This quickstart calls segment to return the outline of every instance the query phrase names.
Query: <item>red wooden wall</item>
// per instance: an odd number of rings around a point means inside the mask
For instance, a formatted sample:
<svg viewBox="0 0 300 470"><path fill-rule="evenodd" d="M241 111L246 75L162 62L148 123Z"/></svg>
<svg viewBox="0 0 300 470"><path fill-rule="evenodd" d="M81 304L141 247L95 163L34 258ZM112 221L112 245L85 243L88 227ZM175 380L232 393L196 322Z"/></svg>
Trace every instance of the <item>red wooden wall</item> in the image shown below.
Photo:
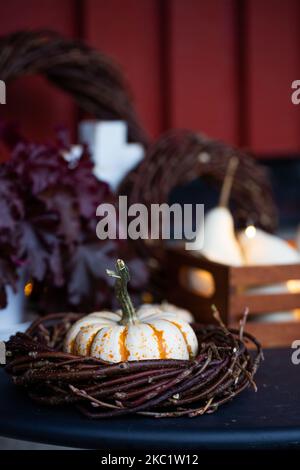
<svg viewBox="0 0 300 470"><path fill-rule="evenodd" d="M95 47L111 55L121 64L133 90L138 111L144 125L152 136L157 136L166 129L173 127L184 127L202 131L210 135L250 149L257 153L270 154L300 152L300 107L291 103L291 82L300 76L300 0L40 0L9 0L0 4L0 33L4 34L20 28L37 28L44 27L60 31L68 36L82 38ZM60 121L75 127L76 115L74 107L67 97L53 89L40 78L18 80L9 90L6 105L1 105L0 112L11 117L18 118L29 133L38 138L48 138L53 127Z"/></svg>

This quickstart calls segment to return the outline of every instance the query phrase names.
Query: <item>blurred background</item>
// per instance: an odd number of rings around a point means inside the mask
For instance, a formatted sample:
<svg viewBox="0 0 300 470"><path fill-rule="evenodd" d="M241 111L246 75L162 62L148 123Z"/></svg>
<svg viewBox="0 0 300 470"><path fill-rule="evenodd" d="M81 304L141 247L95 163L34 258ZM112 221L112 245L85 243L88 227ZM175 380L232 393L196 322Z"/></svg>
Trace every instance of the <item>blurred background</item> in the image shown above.
<svg viewBox="0 0 300 470"><path fill-rule="evenodd" d="M300 3L296 0L165 0L52 0L11 0L1 3L0 28L1 35L20 29L48 28L72 37L81 38L98 49L112 56L122 67L132 89L141 121L152 137L158 137L165 129L181 127L202 131L212 136L249 149L260 155L276 155L296 153L300 150L300 108L291 103L291 82L299 77ZM57 123L57 116L66 123L74 126L77 116L71 100L60 94L41 79L31 78L14 84L8 95L9 107L8 111L13 117L26 118L26 125L33 135L40 138L49 137L49 128Z"/></svg>
<svg viewBox="0 0 300 470"><path fill-rule="evenodd" d="M297 210L300 204L299 196L300 170L297 158L300 148L300 107L291 103L291 83L299 77L300 3L296 0L153 0L16 0L1 3L0 33L5 34L21 29L47 28L62 33L68 37L79 38L114 58L122 67L133 93L137 110L143 125L153 139L169 128L186 128L206 133L210 136L250 150L271 169L275 195L280 211L280 226L283 231L293 229L297 221ZM38 140L49 139L49 133L59 121L76 132L79 114L71 99L39 77L23 77L9 86L7 99L9 106L1 106L0 113L19 121L27 135Z"/></svg>

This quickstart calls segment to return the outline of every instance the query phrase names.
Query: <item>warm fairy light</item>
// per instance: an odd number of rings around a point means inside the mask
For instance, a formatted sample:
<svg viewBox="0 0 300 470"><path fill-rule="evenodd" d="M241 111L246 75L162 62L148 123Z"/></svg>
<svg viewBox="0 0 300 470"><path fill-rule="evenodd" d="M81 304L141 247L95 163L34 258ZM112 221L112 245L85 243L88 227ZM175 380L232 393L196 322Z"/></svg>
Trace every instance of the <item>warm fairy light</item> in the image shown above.
<svg viewBox="0 0 300 470"><path fill-rule="evenodd" d="M185 279L186 273L188 276L188 285L191 290L201 296L209 298L215 293L215 283L213 275L208 271L202 269L196 268L189 268L187 272L184 267L182 279L185 285Z"/></svg>
<svg viewBox="0 0 300 470"><path fill-rule="evenodd" d="M245 232L246 236L250 239L255 237L256 233L256 227L253 225L249 225L245 230Z"/></svg>
<svg viewBox="0 0 300 470"><path fill-rule="evenodd" d="M296 320L300 320L300 309L294 309L293 311L293 315Z"/></svg>
<svg viewBox="0 0 300 470"><path fill-rule="evenodd" d="M142 295L142 299L143 303L152 303L153 301L153 295L149 292L144 292Z"/></svg>
<svg viewBox="0 0 300 470"><path fill-rule="evenodd" d="M288 287L289 292L294 293L300 293L300 280L288 280L286 284L287 284L287 289Z"/></svg>
<svg viewBox="0 0 300 470"><path fill-rule="evenodd" d="M26 297L29 297L31 295L33 288L33 284L32 282L28 282L25 286L24 289L24 293Z"/></svg>
<svg viewBox="0 0 300 470"><path fill-rule="evenodd" d="M286 284L287 288L290 293L300 293L300 280L288 280ZM298 308L293 310L293 315L295 319L300 320L300 309Z"/></svg>

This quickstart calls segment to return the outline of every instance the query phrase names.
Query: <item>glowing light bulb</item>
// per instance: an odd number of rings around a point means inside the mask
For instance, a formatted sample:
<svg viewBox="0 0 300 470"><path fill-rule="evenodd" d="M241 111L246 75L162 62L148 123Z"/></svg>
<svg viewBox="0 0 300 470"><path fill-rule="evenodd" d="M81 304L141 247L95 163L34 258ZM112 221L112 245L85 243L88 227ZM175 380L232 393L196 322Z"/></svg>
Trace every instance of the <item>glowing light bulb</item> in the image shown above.
<svg viewBox="0 0 300 470"><path fill-rule="evenodd" d="M33 285L32 282L28 282L25 286L24 289L24 293L26 297L29 297L31 294L33 289Z"/></svg>
<svg viewBox="0 0 300 470"><path fill-rule="evenodd" d="M300 280L291 280L287 281L287 287L289 291L289 292L294 293L300 293Z"/></svg>
<svg viewBox="0 0 300 470"><path fill-rule="evenodd" d="M245 230L245 232L246 236L250 239L255 237L256 233L256 227L253 225L249 225Z"/></svg>
<svg viewBox="0 0 300 470"><path fill-rule="evenodd" d="M153 295L149 292L144 292L142 295L142 299L143 303L149 303L149 304L153 302Z"/></svg>
<svg viewBox="0 0 300 470"><path fill-rule="evenodd" d="M288 280L286 284L287 286L288 291L291 293L300 293L300 280ZM300 320L300 309L298 308L293 310L293 315L296 320Z"/></svg>

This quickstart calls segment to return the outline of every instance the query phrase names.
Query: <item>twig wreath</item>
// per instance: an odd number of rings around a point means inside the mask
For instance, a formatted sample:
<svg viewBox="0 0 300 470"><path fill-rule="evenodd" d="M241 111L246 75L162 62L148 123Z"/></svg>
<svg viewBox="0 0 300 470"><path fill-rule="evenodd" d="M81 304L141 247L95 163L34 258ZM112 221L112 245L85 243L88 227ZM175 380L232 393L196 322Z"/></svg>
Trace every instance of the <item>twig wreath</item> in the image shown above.
<svg viewBox="0 0 300 470"><path fill-rule="evenodd" d="M128 195L129 203L143 203L148 207L152 204L168 203L171 192L176 188L184 185L198 178L203 179L218 188L222 186L230 159L235 158L238 164L236 171L236 176L232 184L231 195L232 202L235 204L234 211L235 216L242 224L247 225L250 219L258 226L268 231L274 231L277 225L277 211L275 206L270 182L266 171L263 166L258 164L251 156L238 149L219 141L210 139L204 135L188 130L172 130L163 135L149 147L144 158L138 166L125 177L119 189L119 193Z"/></svg>
<svg viewBox="0 0 300 470"><path fill-rule="evenodd" d="M41 404L52 405L70 405L76 408L89 418L104 418L132 414L137 414L159 418L185 416L193 417L216 411L219 406L232 399L250 385L256 390L254 379L255 374L262 358L262 351L260 345L254 337L244 331L247 315L246 311L240 325L240 330L227 329L214 306L214 316L218 324L209 326L193 325L198 341L199 347L197 355L189 360L177 359L159 359L127 361L112 363L90 356L80 356L64 352L65 337L71 326L81 317L77 314L71 313L52 314L36 320L25 333L18 333L6 343L8 362L6 369L17 386L24 388L32 399ZM251 354L247 347L249 341L255 348ZM122 303L127 302L118 290Z"/></svg>
<svg viewBox="0 0 300 470"><path fill-rule="evenodd" d="M79 106L81 110L98 119L120 119L126 121L128 126L129 138L147 145L148 139L145 132L140 124L132 103L131 92L120 68L110 58L80 41L66 38L55 32L46 30L37 30L33 31L19 31L0 37L0 71L1 79L7 84L22 76L33 75L42 75L59 89L70 95Z"/></svg>

